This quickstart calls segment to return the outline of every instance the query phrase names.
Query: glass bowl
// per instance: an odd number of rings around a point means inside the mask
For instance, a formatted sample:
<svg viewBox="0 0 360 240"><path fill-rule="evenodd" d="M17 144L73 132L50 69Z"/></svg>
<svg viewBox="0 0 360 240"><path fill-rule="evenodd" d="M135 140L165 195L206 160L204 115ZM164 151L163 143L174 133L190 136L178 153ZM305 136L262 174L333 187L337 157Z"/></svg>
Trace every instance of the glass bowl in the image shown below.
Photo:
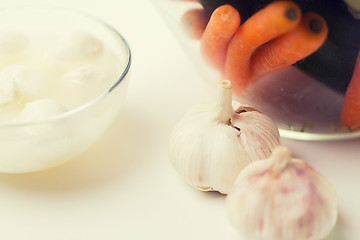
<svg viewBox="0 0 360 240"><path fill-rule="evenodd" d="M234 99L244 104L252 106L271 117L278 125L282 137L300 140L336 140L360 137L360 131L353 130L343 125L340 118L345 92L354 70L355 62L360 46L359 42L360 38L359 29L360 24L359 13L341 0L335 2L341 7L329 9L329 5L324 6L324 0L309 1L295 0L300 6L302 12L312 11L318 13L324 17L328 25L329 33L326 41L316 52L288 67L267 74L240 94L235 94ZM212 0L152 0L158 11L190 57L204 79L215 87L222 77L220 72L209 65L204 59L200 50L200 32L192 30L206 26L208 20L216 6L231 4L239 10L242 24L254 13L273 1L227 0L216 1ZM195 14L201 14L202 20L198 20L200 15Z"/></svg>
<svg viewBox="0 0 360 240"><path fill-rule="evenodd" d="M0 32L9 30L32 34L36 37L43 35L41 45L46 46L54 41L48 41L47 37L54 40L53 36L61 36L70 32L82 31L90 34L102 42L108 52L111 52L112 60L110 64L116 65L116 73L102 85L88 99L78 102L65 112L44 120L36 120L21 122L13 121L0 123L0 172L7 173L20 173L37 171L56 166L69 160L88 149L103 133L113 121L118 114L124 102L127 90L129 71L131 63L131 53L127 42L114 28L94 17L73 10L49 7L14 7L0 10ZM86 90L86 85L74 88L57 88L49 97L56 96L66 96L64 105L71 105L73 99L75 99ZM75 66L56 66L50 65L51 70L49 76L54 76L65 69L70 69ZM4 67L4 60L8 64L16 64L16 57L9 58L6 54L0 54L0 64ZM91 76L95 82L100 75ZM26 54L34 50L30 47Z"/></svg>

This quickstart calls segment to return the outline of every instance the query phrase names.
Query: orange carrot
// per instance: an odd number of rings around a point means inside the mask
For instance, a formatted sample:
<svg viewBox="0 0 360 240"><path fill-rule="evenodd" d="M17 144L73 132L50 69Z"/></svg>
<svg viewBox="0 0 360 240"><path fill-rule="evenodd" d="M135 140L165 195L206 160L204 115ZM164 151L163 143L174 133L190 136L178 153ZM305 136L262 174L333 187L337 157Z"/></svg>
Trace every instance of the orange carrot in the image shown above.
<svg viewBox="0 0 360 240"><path fill-rule="evenodd" d="M353 130L359 130L360 128L360 51L359 51L354 70L351 80L346 91L342 107L341 116L341 120L344 125L349 128Z"/></svg>
<svg viewBox="0 0 360 240"><path fill-rule="evenodd" d="M239 27L241 19L240 20L240 15L236 9L229 5L222 5L213 12L204 32L203 36L201 40L201 52L204 58L209 64L218 69L222 71L224 67L227 49L228 44L230 40Z"/></svg>
<svg viewBox="0 0 360 240"><path fill-rule="evenodd" d="M319 15L315 13L305 13L302 18L298 26L294 29L273 40L272 41L256 50L251 58L250 70L252 78L251 80L258 79L263 75L272 71L289 66L294 63L306 57L316 51L326 40L328 32L328 28L325 20Z"/></svg>
<svg viewBox="0 0 360 240"><path fill-rule="evenodd" d="M184 30L190 38L197 40L200 40L202 36L208 22L210 16L204 8L198 9L192 9L185 12L181 19L181 25Z"/></svg>
<svg viewBox="0 0 360 240"><path fill-rule="evenodd" d="M301 13L300 9L296 3L289 1L276 1L271 3L256 13L243 24L239 28L230 42L228 48L226 57L224 77L233 82L233 90L235 94L240 94L245 88L251 76L250 67L250 59L255 50L260 46L277 37L291 30L297 26L301 18Z"/></svg>

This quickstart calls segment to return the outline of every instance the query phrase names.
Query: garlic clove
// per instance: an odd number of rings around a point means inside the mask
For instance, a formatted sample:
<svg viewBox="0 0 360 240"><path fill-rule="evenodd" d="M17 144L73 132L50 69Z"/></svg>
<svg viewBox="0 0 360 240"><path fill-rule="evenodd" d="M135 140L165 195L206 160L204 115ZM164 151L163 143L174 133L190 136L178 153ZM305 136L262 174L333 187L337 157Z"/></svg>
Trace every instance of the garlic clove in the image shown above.
<svg viewBox="0 0 360 240"><path fill-rule="evenodd" d="M220 85L220 93L216 102L200 104L191 109L177 125L174 129L171 136L169 146L169 156L174 167L185 179L189 184L199 189L209 191L218 191L221 193L227 194L231 188L238 174L245 166L254 161L266 158L271 155L271 150L280 143L280 138L277 126L269 117L251 108L246 107L238 108L236 112L232 106L232 91L230 81L222 81Z"/></svg>
<svg viewBox="0 0 360 240"><path fill-rule="evenodd" d="M248 240L310 240L321 239L327 236L334 226L337 219L337 199L335 189L325 177L316 171L307 163L303 160L292 158L290 150L286 147L282 146L278 146L273 151L271 157L265 160L255 162L247 166L239 175L234 183L234 187L226 199L226 207L229 219L232 224L239 232L241 236Z"/></svg>

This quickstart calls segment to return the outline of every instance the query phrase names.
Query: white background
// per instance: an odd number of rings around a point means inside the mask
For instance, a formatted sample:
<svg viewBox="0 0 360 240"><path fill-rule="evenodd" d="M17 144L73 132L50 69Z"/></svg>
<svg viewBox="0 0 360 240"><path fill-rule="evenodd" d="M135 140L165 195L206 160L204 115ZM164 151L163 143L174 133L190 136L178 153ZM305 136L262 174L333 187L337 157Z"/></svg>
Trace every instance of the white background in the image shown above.
<svg viewBox="0 0 360 240"><path fill-rule="evenodd" d="M225 213L224 203L225 197L221 194L200 192L186 185L169 163L167 148L169 136L172 129L189 107L199 102L213 98L213 91L200 77L188 57L182 50L151 2L147 0L67 0L60 1L22 0L5 1L1 0L0 7L20 4L41 3L80 9L103 19L112 25L124 35L130 44L133 56L130 84L126 106L123 112L104 136L88 151L77 158L59 167L36 173L17 175L0 174L0 239L10 240L27 239L33 240L68 239L108 239L175 239L238 239L236 232L231 226ZM325 142L303 142L283 139L282 144L291 147L295 157L307 160L319 171L329 178L337 190L339 201L339 222L327 240L360 240L360 189L360 140Z"/></svg>

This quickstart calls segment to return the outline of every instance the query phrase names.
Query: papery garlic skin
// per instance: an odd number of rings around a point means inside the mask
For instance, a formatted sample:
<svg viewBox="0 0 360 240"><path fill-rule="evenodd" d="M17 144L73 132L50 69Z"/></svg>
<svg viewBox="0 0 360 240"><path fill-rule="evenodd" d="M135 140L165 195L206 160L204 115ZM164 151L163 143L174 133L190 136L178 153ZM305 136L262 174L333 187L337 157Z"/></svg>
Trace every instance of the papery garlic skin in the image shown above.
<svg viewBox="0 0 360 240"><path fill-rule="evenodd" d="M228 81L223 81L220 89L220 93L218 101L214 103L206 103L196 106L189 111L173 130L170 140L169 152L171 161L176 170L184 177L189 184L203 190L212 190L227 194L231 188L238 174L245 166L254 161L266 158L271 155L271 150L280 143L280 138L278 129L274 122L268 117L252 108L244 107L240 107L234 111L232 104L232 96L231 83Z"/></svg>
<svg viewBox="0 0 360 240"><path fill-rule="evenodd" d="M272 156L268 159L250 164L241 172L235 182L233 190L227 195L226 202L227 213L230 221L244 239L251 240L313 240L322 239L328 235L335 225L337 218L337 198L335 190L331 184L324 176L317 172L308 164L303 160L291 158L291 153L288 147L280 146L273 150Z"/></svg>

